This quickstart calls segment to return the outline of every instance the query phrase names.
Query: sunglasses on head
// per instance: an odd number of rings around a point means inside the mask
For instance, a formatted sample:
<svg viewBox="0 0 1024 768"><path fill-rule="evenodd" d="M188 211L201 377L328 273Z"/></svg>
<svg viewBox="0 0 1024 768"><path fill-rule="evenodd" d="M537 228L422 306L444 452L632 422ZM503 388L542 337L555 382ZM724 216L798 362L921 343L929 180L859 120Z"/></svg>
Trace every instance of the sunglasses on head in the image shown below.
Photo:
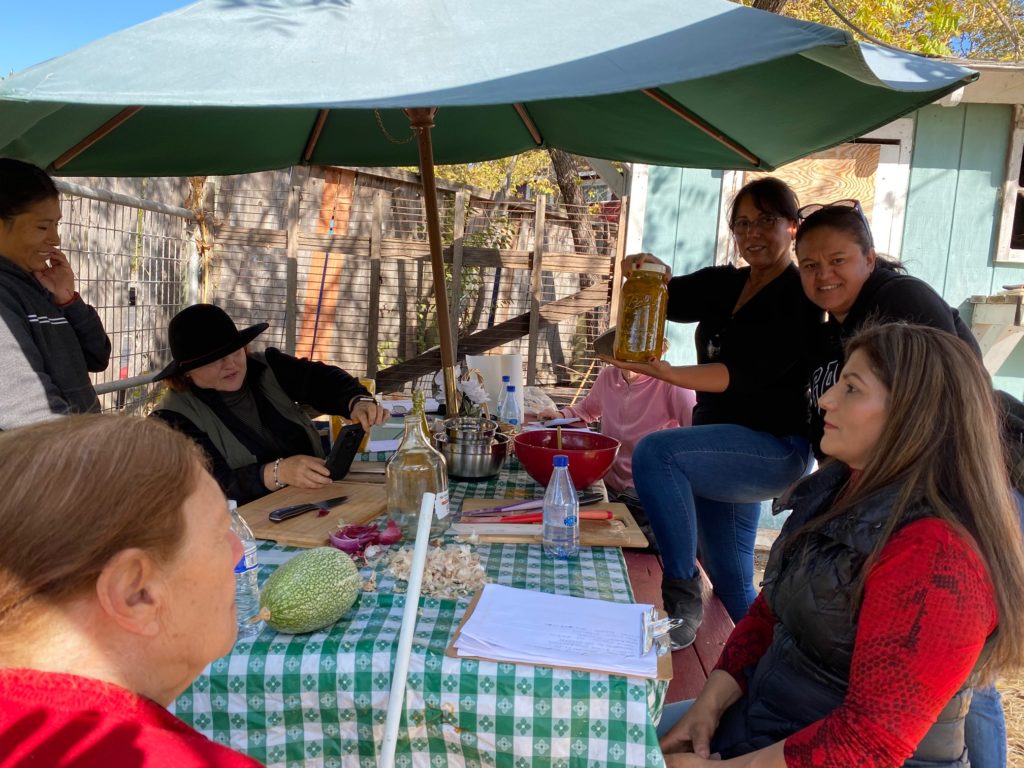
<svg viewBox="0 0 1024 768"><path fill-rule="evenodd" d="M873 238L870 223L867 219L859 200L850 198L838 200L827 204L814 203L803 206L798 209L798 218L801 223L808 219L812 215L820 211L833 209L841 211L845 210L855 212L863 226L869 240L869 244L873 247Z"/></svg>

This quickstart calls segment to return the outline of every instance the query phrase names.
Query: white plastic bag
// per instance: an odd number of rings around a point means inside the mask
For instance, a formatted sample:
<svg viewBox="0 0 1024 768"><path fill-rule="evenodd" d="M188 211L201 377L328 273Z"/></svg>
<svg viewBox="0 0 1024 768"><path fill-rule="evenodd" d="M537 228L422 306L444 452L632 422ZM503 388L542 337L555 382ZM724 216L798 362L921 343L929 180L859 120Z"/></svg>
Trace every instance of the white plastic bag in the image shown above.
<svg viewBox="0 0 1024 768"><path fill-rule="evenodd" d="M556 404L540 387L528 386L524 388L524 405L525 413L535 415L541 414L550 409L557 410Z"/></svg>

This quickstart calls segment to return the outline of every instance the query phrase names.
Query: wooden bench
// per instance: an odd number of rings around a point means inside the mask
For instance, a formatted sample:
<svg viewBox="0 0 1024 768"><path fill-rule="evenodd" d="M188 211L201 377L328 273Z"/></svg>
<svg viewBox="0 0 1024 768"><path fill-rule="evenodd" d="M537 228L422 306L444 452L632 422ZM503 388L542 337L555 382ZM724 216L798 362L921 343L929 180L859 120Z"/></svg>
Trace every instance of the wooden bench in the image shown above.
<svg viewBox="0 0 1024 768"><path fill-rule="evenodd" d="M712 591L709 580L704 576L703 602L704 606L704 618L693 645L688 648L672 653L673 669L673 678L669 686L666 703L695 698L714 666L734 625L724 607ZM662 567L657 555L629 550L623 552L636 601L662 607L661 589Z"/></svg>

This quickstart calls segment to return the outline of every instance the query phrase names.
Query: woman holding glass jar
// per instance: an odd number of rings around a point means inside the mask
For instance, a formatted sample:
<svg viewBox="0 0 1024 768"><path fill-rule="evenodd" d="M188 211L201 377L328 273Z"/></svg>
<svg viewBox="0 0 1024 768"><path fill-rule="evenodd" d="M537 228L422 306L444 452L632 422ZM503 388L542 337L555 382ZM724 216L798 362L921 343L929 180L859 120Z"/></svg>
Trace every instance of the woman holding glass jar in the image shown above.
<svg viewBox="0 0 1024 768"><path fill-rule="evenodd" d="M742 187L728 216L737 249L746 266L715 266L672 279L666 264L668 294L667 318L674 322L696 322L697 365L673 366L661 360L633 364L603 356L611 365L645 374L697 391L691 427L660 431L641 439L634 454L633 477L663 558L664 572L662 590L666 612L685 622L671 633L675 649L691 645L703 616L697 548L717 594L735 621L743 616L756 595L753 584L753 549L762 501L776 497L806 472L811 454L806 432L807 347L823 313L805 297L791 254L799 204L793 191L781 180L763 177ZM625 273L659 260L648 253L626 258Z"/></svg>

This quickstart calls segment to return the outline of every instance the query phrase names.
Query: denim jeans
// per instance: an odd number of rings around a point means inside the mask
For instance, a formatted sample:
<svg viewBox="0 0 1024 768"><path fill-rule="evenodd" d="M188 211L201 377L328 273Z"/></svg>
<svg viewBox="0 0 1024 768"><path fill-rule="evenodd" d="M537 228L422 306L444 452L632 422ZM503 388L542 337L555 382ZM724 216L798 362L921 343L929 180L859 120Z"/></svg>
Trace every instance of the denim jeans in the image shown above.
<svg viewBox="0 0 1024 768"><path fill-rule="evenodd" d="M753 580L753 554L761 502L778 496L807 471L810 458L809 442L800 437L780 437L735 425L721 424L663 430L644 437L634 451L632 471L635 485L661 552L665 579L690 579L697 575L696 554L699 545L703 564L721 602L735 622L743 616L756 596Z"/></svg>
<svg viewBox="0 0 1024 768"><path fill-rule="evenodd" d="M1007 734L1001 696L994 686L974 688L971 704L965 720L965 739L971 768L1005 768L1007 760Z"/></svg>

